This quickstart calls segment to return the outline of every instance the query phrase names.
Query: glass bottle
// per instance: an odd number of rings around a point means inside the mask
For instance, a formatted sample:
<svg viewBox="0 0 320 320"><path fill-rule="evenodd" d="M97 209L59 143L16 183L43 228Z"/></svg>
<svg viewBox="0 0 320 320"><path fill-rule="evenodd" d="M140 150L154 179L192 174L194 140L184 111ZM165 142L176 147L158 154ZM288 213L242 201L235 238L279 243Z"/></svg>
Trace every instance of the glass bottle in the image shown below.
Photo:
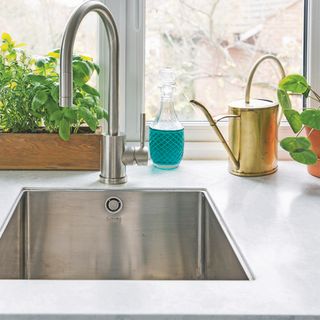
<svg viewBox="0 0 320 320"><path fill-rule="evenodd" d="M184 148L184 129L182 125L179 121L175 113L173 95L175 87L175 75L171 68L165 68L160 71L160 79L161 83L160 88L161 93L160 106L160 110L154 122L150 125L149 132L149 141L150 155L154 165L155 166L161 169L173 169L179 166L183 156Z"/></svg>

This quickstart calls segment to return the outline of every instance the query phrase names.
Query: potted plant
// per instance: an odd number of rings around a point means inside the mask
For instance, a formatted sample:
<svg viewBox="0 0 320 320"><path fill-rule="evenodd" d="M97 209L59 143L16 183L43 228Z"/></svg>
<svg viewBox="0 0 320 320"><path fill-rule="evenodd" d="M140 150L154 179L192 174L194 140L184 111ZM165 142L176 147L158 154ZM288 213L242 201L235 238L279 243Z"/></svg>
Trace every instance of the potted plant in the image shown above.
<svg viewBox="0 0 320 320"><path fill-rule="evenodd" d="M25 44L16 44L8 33L3 33L0 49L0 142L1 149L0 169L45 169L100 170L100 134L96 133L100 120L107 117L107 112L100 107L99 92L88 84L94 72L99 73L99 67L88 56L73 56L73 74L74 96L73 105L68 108L60 108L59 103L59 76L57 72L59 57L59 50L51 51L47 56L34 58L30 56L21 48Z"/></svg>
<svg viewBox="0 0 320 320"><path fill-rule="evenodd" d="M280 141L281 147L290 153L290 156L296 161L308 165L308 170L310 174L315 176L320 177L320 111L320 95L314 90L312 88L304 77L298 74L293 74L287 76L281 80L277 91L278 99L283 111L284 115L288 121L293 131L296 135L292 137L287 137ZM301 95L315 102L316 107L306 109L300 113L292 108L292 106L289 94L296 94ZM301 136L301 135L305 128L306 133L306 137Z"/></svg>

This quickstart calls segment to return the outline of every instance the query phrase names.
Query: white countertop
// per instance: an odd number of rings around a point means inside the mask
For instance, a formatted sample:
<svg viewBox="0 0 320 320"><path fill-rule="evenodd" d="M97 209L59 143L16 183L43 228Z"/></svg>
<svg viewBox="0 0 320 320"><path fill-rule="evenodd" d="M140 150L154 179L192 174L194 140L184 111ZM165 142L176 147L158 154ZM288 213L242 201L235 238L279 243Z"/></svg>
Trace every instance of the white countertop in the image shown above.
<svg viewBox="0 0 320 320"><path fill-rule="evenodd" d="M17 319L19 314L25 319L101 319L195 319L228 319L232 317L246 319L251 316L269 316L262 319L277 318L281 316L294 316L313 316L320 319L320 180L309 175L304 166L289 161L280 163L278 172L272 175L258 178L246 178L229 175L226 161L184 161L176 171L162 171L151 167L128 167L128 183L117 188L182 188L186 187L207 189L241 250L254 274L255 280L251 281L118 281L0 280L0 319ZM18 196L23 188L57 188L102 189L111 187L98 183L98 172L37 172L0 171L0 225L3 225Z"/></svg>

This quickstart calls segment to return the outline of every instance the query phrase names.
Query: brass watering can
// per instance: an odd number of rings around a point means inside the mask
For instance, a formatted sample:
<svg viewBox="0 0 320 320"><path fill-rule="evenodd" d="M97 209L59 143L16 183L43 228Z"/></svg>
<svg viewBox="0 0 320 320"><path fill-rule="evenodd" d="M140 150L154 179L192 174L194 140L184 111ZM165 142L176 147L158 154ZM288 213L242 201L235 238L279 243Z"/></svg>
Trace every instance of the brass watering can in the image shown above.
<svg viewBox="0 0 320 320"><path fill-rule="evenodd" d="M253 77L259 65L265 60L270 59L276 63L280 69L281 77L285 77L285 71L280 61L274 55L265 55L258 60L253 67L250 72L246 87L245 100L239 100L231 102L228 107L228 114L212 117L206 107L200 103L194 100L189 101L194 105L201 109L220 140L223 144L229 156L229 169L230 173L240 176L261 176L274 173L277 169L278 130L279 125L281 120L282 112L279 112L279 104L270 100L262 99L250 99L250 93ZM218 121L229 117L229 145L226 141L218 126Z"/></svg>

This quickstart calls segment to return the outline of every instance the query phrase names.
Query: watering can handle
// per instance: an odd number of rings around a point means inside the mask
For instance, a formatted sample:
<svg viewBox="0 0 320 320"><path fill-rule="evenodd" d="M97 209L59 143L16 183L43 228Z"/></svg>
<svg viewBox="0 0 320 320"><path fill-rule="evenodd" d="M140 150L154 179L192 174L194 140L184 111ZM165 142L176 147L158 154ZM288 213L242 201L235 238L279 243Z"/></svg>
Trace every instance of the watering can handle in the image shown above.
<svg viewBox="0 0 320 320"><path fill-rule="evenodd" d="M228 154L232 162L236 169L238 169L240 165L239 166L239 162L235 157L227 142L224 137L217 124L220 120L227 118L237 118L241 116L237 115L229 114L224 114L216 116L217 117L212 117L208 110L204 105L199 102L195 100L191 100L190 103L191 103L202 110L208 121L210 125L213 129L222 143Z"/></svg>
<svg viewBox="0 0 320 320"><path fill-rule="evenodd" d="M285 76L285 71L280 61L276 56L272 55L264 55L255 63L250 72L249 75L247 82L245 94L245 103L248 104L250 103L250 95L253 77L257 69L262 62L269 59L274 61L278 66L280 71L281 77L282 80ZM282 117L282 108L279 113L278 121L278 125L279 125Z"/></svg>

